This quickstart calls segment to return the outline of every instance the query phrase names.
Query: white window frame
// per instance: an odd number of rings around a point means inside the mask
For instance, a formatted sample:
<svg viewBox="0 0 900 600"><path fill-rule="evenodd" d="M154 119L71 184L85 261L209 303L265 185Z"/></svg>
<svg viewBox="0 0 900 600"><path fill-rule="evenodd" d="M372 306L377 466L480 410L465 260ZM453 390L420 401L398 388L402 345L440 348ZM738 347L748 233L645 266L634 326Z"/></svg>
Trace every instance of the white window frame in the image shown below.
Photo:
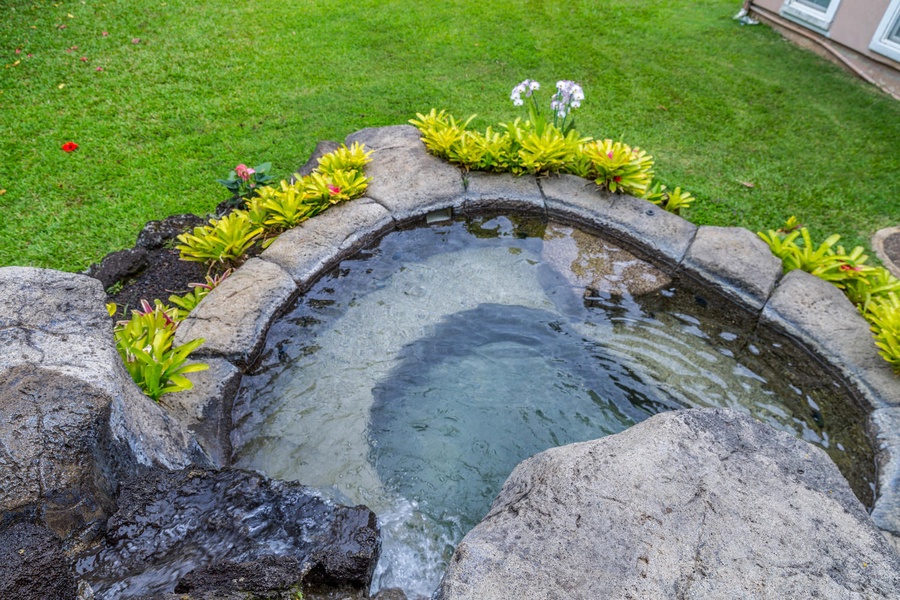
<svg viewBox="0 0 900 600"><path fill-rule="evenodd" d="M840 4L840 0L832 0L826 10L822 10L797 0L785 0L780 11L781 15L788 19L815 30L823 34L828 35L828 31Z"/></svg>
<svg viewBox="0 0 900 600"><path fill-rule="evenodd" d="M900 0L892 0L885 13L877 29L869 47L873 51L899 62L900 62L900 42L889 39L888 35L897 25L900 20Z"/></svg>

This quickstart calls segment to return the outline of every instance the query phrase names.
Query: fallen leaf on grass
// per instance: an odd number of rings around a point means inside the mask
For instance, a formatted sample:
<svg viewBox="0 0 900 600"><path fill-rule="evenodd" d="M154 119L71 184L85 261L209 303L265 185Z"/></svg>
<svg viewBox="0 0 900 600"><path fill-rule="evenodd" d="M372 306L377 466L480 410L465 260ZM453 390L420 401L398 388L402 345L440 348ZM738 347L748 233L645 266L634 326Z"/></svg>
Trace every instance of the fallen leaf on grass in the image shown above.
<svg viewBox="0 0 900 600"><path fill-rule="evenodd" d="M19 65L21 61L20 60L16 60L14 63L6 65L6 68L14 67Z"/></svg>
<svg viewBox="0 0 900 600"><path fill-rule="evenodd" d="M7 191L6 189L0 189L0 196L4 195Z"/></svg>
<svg viewBox="0 0 900 600"><path fill-rule="evenodd" d="M58 85L58 89L62 89L66 87L66 84L64 83L62 83Z"/></svg>
<svg viewBox="0 0 900 600"><path fill-rule="evenodd" d="M749 182L745 182L741 181L740 183L744 186L750 188L754 188L755 186L753 183Z"/></svg>

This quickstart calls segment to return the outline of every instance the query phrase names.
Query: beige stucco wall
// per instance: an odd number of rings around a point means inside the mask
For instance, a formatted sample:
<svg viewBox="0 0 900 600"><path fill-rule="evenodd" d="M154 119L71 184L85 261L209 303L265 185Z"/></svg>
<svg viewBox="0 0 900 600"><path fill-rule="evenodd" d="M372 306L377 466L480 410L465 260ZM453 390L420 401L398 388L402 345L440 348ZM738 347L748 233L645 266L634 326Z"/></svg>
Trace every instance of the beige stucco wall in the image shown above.
<svg viewBox="0 0 900 600"><path fill-rule="evenodd" d="M830 28L829 33L831 39L861 53L871 54L869 45L890 3L890 0L841 0Z"/></svg>
<svg viewBox="0 0 900 600"><path fill-rule="evenodd" d="M828 31L828 39L881 63L889 65L896 69L900 69L900 63L869 49L870 44L880 23L890 3L890 0L841 0ZM812 29L806 28L798 22L780 17L780 12L785 0L753 0L751 4L766 11L770 17L787 22L813 35L821 35Z"/></svg>

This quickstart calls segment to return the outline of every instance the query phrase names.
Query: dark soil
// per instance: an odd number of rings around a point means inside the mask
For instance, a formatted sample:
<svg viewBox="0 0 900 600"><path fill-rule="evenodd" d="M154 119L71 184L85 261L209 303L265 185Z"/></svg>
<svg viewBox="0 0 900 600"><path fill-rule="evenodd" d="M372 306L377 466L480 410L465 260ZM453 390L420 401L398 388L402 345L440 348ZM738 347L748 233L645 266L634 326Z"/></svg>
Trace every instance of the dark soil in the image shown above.
<svg viewBox="0 0 900 600"><path fill-rule="evenodd" d="M139 274L120 280L120 285L116 285L108 290L108 300L117 304L122 315L128 315L131 309L139 307L142 300L147 300L152 305L156 298L169 305L168 297L173 294L182 295L190 291L189 283L200 283L205 282L206 266L200 263L181 260L177 249L164 247L147 252L147 265ZM113 293L109 292L121 287Z"/></svg>
<svg viewBox="0 0 900 600"><path fill-rule="evenodd" d="M186 214L172 216L160 221L150 221L140 233L134 248L111 253L99 263L91 266L86 273L99 279L107 291L107 301L117 303L119 317L127 317L131 310L140 306L142 300L146 300L152 304L156 298L167 304L170 294L182 295L191 290L188 284L204 282L207 271L205 264L180 260L178 250L173 247L178 235L205 223L205 219L195 215Z"/></svg>

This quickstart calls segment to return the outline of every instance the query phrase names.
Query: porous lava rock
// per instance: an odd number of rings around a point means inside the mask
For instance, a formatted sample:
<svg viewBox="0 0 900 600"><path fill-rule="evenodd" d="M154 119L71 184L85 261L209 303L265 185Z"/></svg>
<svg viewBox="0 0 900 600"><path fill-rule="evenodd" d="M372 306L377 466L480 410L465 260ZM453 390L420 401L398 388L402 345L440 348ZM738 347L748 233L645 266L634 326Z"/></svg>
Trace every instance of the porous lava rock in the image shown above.
<svg viewBox="0 0 900 600"><path fill-rule="evenodd" d="M90 581L97 600L120 598L127 591L139 590L146 595L171 593L177 590L199 596L208 592L281 592L305 584L355 590L368 590L380 550L380 537L374 513L364 506L350 507L333 504L299 483L278 481L242 470L189 469L156 473L124 484L118 499L118 510L109 520L104 547L98 552L81 556L79 568Z"/></svg>
<svg viewBox="0 0 900 600"><path fill-rule="evenodd" d="M76 594L75 577L71 570L70 560L62 550L61 541L52 531L39 526L23 523L0 531L0 598L12 600L72 600Z"/></svg>
<svg viewBox="0 0 900 600"><path fill-rule="evenodd" d="M457 549L436 596L439 600L521 598L895 598L900 597L900 559L875 527L834 464L822 450L734 411L710 409L662 413L617 435L548 450L521 463L510 476L485 519L466 536Z"/></svg>

